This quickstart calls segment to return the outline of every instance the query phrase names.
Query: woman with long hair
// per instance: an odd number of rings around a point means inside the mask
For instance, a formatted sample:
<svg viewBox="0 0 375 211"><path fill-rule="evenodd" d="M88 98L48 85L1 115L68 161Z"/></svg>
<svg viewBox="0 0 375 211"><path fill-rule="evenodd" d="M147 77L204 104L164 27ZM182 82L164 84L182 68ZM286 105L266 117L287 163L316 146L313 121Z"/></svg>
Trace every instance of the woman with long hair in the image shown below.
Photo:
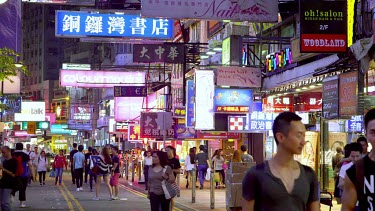
<svg viewBox="0 0 375 211"><path fill-rule="evenodd" d="M94 174L91 170L90 168L89 173L89 178L90 192L93 192L93 182L94 180L96 185L97 181L97 175ZM93 162L93 165L97 165L97 162L99 155L98 151L94 148L93 150L92 148L92 154L89 159L90 159L90 162Z"/></svg>
<svg viewBox="0 0 375 211"><path fill-rule="evenodd" d="M45 153L45 151L41 151L41 152L38 158L37 159L37 170L39 177L40 186L45 185L45 177L47 170L47 166L48 162Z"/></svg>
<svg viewBox="0 0 375 211"><path fill-rule="evenodd" d="M99 157L98 155L97 164L99 168L99 170L97 175L96 192L96 198L95 196L93 200L99 200L100 187L101 183L101 179L103 176L104 181L109 193L109 200L112 200L112 189L110 185L110 181L109 181L111 174L112 163L112 159L110 153L110 148L106 146L106 147L103 148L102 153Z"/></svg>
<svg viewBox="0 0 375 211"><path fill-rule="evenodd" d="M151 207L151 211L159 211L160 206L162 211L169 211L170 207L170 199L166 199L162 186L162 181L165 180L170 183L175 183L175 178L173 172L170 166L168 166L168 157L166 152L157 151L152 154L153 163L152 166L149 170L148 185L149 189L148 190L148 196L150 200Z"/></svg>
<svg viewBox="0 0 375 211"><path fill-rule="evenodd" d="M216 153L214 157L212 158L214 170L220 174L221 183L224 184L225 182L225 176L224 172L223 165L225 161L224 157L222 155L222 151L220 150L216 150L215 153ZM219 182L216 182L216 188L219 188Z"/></svg>
<svg viewBox="0 0 375 211"><path fill-rule="evenodd" d="M233 154L232 160L230 161L235 162L242 162L241 155L242 157L242 154L240 150L235 150Z"/></svg>
<svg viewBox="0 0 375 211"><path fill-rule="evenodd" d="M64 165L66 170L67 170L67 163L66 158L63 153L64 153L63 150L59 150L59 154L55 156L53 166L55 173L55 184L56 186L58 181L60 186L62 183L62 178Z"/></svg>
<svg viewBox="0 0 375 211"><path fill-rule="evenodd" d="M189 174L190 176L190 180L192 177L192 170L195 169L195 155L196 157L195 150L192 148L189 149L189 154L186 156L185 161L186 178L187 180L186 188L189 188Z"/></svg>

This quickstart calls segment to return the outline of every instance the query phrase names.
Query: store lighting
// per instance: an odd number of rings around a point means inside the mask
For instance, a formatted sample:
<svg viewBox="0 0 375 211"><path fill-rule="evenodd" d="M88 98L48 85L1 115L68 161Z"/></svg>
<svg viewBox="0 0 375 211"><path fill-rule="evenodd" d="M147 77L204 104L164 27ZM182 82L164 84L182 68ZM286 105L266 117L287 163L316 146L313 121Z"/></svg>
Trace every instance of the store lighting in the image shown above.
<svg viewBox="0 0 375 211"><path fill-rule="evenodd" d="M297 92L302 90L299 88L296 89Z"/></svg>
<svg viewBox="0 0 375 211"><path fill-rule="evenodd" d="M222 51L222 48L220 47L217 47L213 48L213 51L218 51L218 52Z"/></svg>
<svg viewBox="0 0 375 211"><path fill-rule="evenodd" d="M322 85L321 83L319 83L315 85L319 86L323 86Z"/></svg>
<svg viewBox="0 0 375 211"><path fill-rule="evenodd" d="M315 88L316 86L315 85L311 85L310 88Z"/></svg>
<svg viewBox="0 0 375 211"><path fill-rule="evenodd" d="M217 53L213 51L209 51L205 53L208 55L215 55Z"/></svg>
<svg viewBox="0 0 375 211"><path fill-rule="evenodd" d="M201 55L200 58L203 59L208 59L210 57L207 55Z"/></svg>
<svg viewBox="0 0 375 211"><path fill-rule="evenodd" d="M285 93L282 95L287 95L289 93Z"/></svg>
<svg viewBox="0 0 375 211"><path fill-rule="evenodd" d="M2 4L8 1L6 0L0 0L0 4Z"/></svg>
<svg viewBox="0 0 375 211"><path fill-rule="evenodd" d="M306 87L302 87L302 91L303 90L309 89Z"/></svg>
<svg viewBox="0 0 375 211"><path fill-rule="evenodd" d="M23 66L21 63L17 63L16 62L15 67L20 68Z"/></svg>

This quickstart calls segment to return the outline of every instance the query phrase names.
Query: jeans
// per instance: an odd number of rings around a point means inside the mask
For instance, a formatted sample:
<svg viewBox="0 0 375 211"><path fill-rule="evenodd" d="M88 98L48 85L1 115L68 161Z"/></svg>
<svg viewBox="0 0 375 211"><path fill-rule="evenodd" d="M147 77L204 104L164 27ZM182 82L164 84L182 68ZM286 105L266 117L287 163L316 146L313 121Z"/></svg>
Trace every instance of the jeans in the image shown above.
<svg viewBox="0 0 375 211"><path fill-rule="evenodd" d="M205 175L207 171L208 167L208 165L206 164L198 164L197 169L198 167L199 177L200 185L203 186L204 182Z"/></svg>
<svg viewBox="0 0 375 211"><path fill-rule="evenodd" d="M164 194L162 195L157 195L152 192L150 192L150 197L151 211L169 211L170 207L170 199L166 199ZM161 206L161 210L160 208Z"/></svg>
<svg viewBox="0 0 375 211"><path fill-rule="evenodd" d="M94 180L96 184L97 180L97 176L92 174L89 174L89 177L90 189L93 189L93 180Z"/></svg>
<svg viewBox="0 0 375 211"><path fill-rule="evenodd" d="M84 174L85 172L84 179L84 183L87 183L88 177L88 173L90 169L90 167L91 166L87 165L85 166L85 170Z"/></svg>
<svg viewBox="0 0 375 211"><path fill-rule="evenodd" d="M56 175L55 179L55 183L56 185L58 180L59 182L60 186L62 182L63 168L55 168L55 177Z"/></svg>
<svg viewBox="0 0 375 211"><path fill-rule="evenodd" d="M149 167L149 165L145 165L144 168L144 172L145 182L145 186L147 190L148 188L148 174L150 165Z"/></svg>
<svg viewBox="0 0 375 211"><path fill-rule="evenodd" d="M46 171L40 171L38 172L39 176L39 180L40 184L44 183L45 181Z"/></svg>
<svg viewBox="0 0 375 211"><path fill-rule="evenodd" d="M72 183L75 184L75 175L73 167L73 165L71 165L71 171Z"/></svg>
<svg viewBox="0 0 375 211"><path fill-rule="evenodd" d="M77 168L79 169L75 169L74 172L76 180L76 184L77 188L78 188L82 187L83 179L83 168Z"/></svg>
<svg viewBox="0 0 375 211"><path fill-rule="evenodd" d="M9 211L13 210L12 205L11 199L11 195L12 189L0 189L0 198L1 206L1 210L5 211Z"/></svg>
<svg viewBox="0 0 375 211"><path fill-rule="evenodd" d="M28 177L20 177L21 184L22 184L20 189L19 192L19 201L26 201L26 190L28 182Z"/></svg>
<svg viewBox="0 0 375 211"><path fill-rule="evenodd" d="M225 183L225 176L224 169L220 170L216 170L215 172L219 172L221 176L221 181L224 185ZM218 182L216 182L216 186L217 186L221 183Z"/></svg>

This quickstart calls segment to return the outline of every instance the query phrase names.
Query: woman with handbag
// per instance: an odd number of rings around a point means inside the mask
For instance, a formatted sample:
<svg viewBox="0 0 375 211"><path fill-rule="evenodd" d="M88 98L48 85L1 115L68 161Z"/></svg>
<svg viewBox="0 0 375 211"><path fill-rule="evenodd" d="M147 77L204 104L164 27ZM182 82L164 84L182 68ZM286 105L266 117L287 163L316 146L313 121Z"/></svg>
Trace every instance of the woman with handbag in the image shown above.
<svg viewBox="0 0 375 211"><path fill-rule="evenodd" d="M99 157L98 155L97 163L98 171L96 175L97 175L96 192L96 196L92 199L96 201L100 200L99 198L101 182L101 178L103 177L104 181L109 193L109 197L108 200L112 201L112 189L110 185L109 180L111 175L112 163L112 159L110 155L110 148L106 146L106 147L103 148L102 153Z"/></svg>
<svg viewBox="0 0 375 211"><path fill-rule="evenodd" d="M216 181L216 188L220 188L219 183L220 185L220 180L223 185L225 180L224 168L223 170L223 165L225 161L224 157L222 155L222 150L217 150L216 155L212 158L214 170L215 170L214 181L215 183ZM217 178L218 177L220 178Z"/></svg>
<svg viewBox="0 0 375 211"><path fill-rule="evenodd" d="M195 164L195 150L192 148L190 148L189 151L189 155L186 156L185 161L186 178L187 180L186 188L189 188L189 174L190 176L190 181L192 177L192 173L193 169L196 169ZM196 184L191 184L194 185Z"/></svg>
<svg viewBox="0 0 375 211"><path fill-rule="evenodd" d="M65 165L65 169L67 170L67 163L66 158L63 153L65 152L63 150L59 150L59 155L56 155L54 159L53 168L55 172L55 184L56 186L58 181L60 186L62 182L63 169Z"/></svg>
<svg viewBox="0 0 375 211"><path fill-rule="evenodd" d="M95 185L97 182L97 178L96 174L99 172L95 172L94 174L93 169L96 164L97 166L97 162L99 155L98 151L94 148L93 150L92 148L92 154L89 159L90 161L89 174L89 178L90 192L93 192L93 181L95 181Z"/></svg>
<svg viewBox="0 0 375 211"><path fill-rule="evenodd" d="M170 198L166 197L166 193L164 191L163 186L169 186L175 182L175 178L172 169L168 165L168 157L166 152L157 151L152 154L153 163L151 168L149 168L148 187L149 187L148 192L148 197L150 200L151 207L151 211L159 211L160 206L162 211L169 211L170 207Z"/></svg>

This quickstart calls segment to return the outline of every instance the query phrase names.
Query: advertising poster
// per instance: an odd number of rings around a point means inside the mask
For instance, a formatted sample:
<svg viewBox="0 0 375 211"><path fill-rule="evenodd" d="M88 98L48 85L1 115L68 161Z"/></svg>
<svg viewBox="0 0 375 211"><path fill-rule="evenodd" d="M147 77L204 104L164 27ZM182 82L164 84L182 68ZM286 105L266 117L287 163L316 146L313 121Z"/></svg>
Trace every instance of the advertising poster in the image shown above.
<svg viewBox="0 0 375 211"><path fill-rule="evenodd" d="M215 129L214 122L213 101L215 93L214 78L214 72L205 70L196 70L195 73L195 115L195 129L202 130L211 130Z"/></svg>
<svg viewBox="0 0 375 211"><path fill-rule="evenodd" d="M336 154L336 148L338 147L342 147L340 148L344 149L344 147L347 143L348 135L347 133L339 132L330 132L328 138L328 150L326 151L325 158L325 164L326 164L325 168L328 168L328 173L329 183L328 181L329 190L334 190L334 173L332 167L332 159Z"/></svg>
<svg viewBox="0 0 375 211"><path fill-rule="evenodd" d="M305 134L305 139L306 143L302 151L301 155L295 157L295 159L299 161L301 164L309 166L317 172L317 159L318 137L319 133L318 132L314 132L308 131Z"/></svg>
<svg viewBox="0 0 375 211"><path fill-rule="evenodd" d="M300 48L300 52L305 53L333 53L346 52L348 44L347 39L347 0L339 1L330 1L318 0L313 3L309 0L300 0L300 31L301 37Z"/></svg>
<svg viewBox="0 0 375 211"><path fill-rule="evenodd" d="M358 94L357 90L358 82L358 72L356 71L354 72L344 74L340 74L340 78L339 95L340 96L339 101L339 111L340 117L346 116L355 115L357 114L357 110Z"/></svg>
<svg viewBox="0 0 375 211"><path fill-rule="evenodd" d="M327 78L323 80L323 86L322 107L323 117L326 119L337 119L339 116L339 86L338 77L336 76L334 77Z"/></svg>
<svg viewBox="0 0 375 211"><path fill-rule="evenodd" d="M18 53L21 53L21 33L22 35L21 26L22 28L21 19L21 1L17 0L9 0L4 3L0 5L0 26L1 30L0 37L0 48L6 47L11 49Z"/></svg>
<svg viewBox="0 0 375 211"><path fill-rule="evenodd" d="M186 84L186 99L186 126L189 127L194 127L195 123L194 114L195 101L194 82L193 80L188 80Z"/></svg>
<svg viewBox="0 0 375 211"><path fill-rule="evenodd" d="M214 106L215 112L236 112L234 113L242 112L246 113L250 112L252 101L253 95L252 90L248 89L233 89L215 88Z"/></svg>

